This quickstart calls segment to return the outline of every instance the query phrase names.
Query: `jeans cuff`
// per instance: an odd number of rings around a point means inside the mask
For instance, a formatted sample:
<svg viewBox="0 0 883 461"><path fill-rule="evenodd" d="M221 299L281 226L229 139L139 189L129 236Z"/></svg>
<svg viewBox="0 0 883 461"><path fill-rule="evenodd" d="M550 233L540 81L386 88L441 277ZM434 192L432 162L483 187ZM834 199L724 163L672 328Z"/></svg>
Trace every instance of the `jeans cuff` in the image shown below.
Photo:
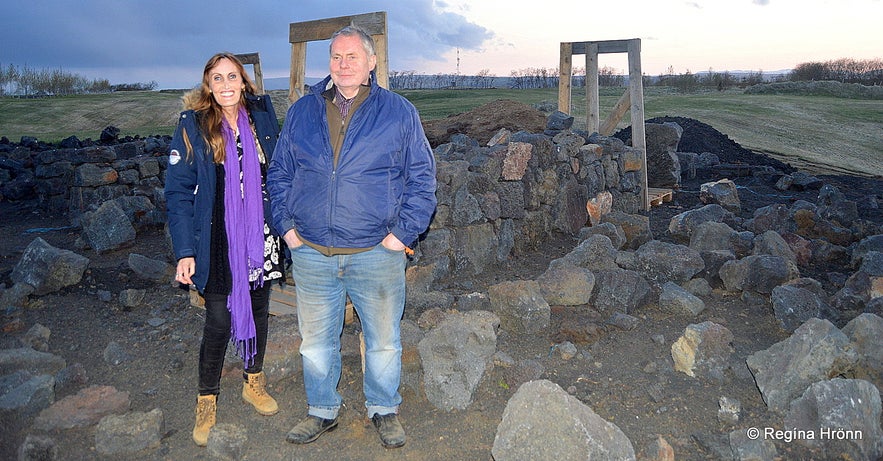
<svg viewBox="0 0 883 461"><path fill-rule="evenodd" d="M311 406L308 410L308 415L315 416L324 419L333 419L337 417L339 412L339 407L335 408L326 408Z"/></svg>
<svg viewBox="0 0 883 461"><path fill-rule="evenodd" d="M398 413L398 406L385 406L369 405L371 406L366 406L368 418L372 418L376 414L381 415L385 415L393 413Z"/></svg>

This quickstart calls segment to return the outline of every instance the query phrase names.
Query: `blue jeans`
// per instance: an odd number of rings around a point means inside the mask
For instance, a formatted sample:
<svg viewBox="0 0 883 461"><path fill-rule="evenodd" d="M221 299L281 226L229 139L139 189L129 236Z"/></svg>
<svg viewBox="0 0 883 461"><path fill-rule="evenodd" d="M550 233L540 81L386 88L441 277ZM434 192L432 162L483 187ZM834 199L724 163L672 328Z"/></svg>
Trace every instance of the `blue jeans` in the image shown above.
<svg viewBox="0 0 883 461"><path fill-rule="evenodd" d="M329 419L336 418L343 400L337 390L341 372L341 336L344 323L346 299L348 294L360 319L365 342L365 367L363 387L368 415L395 413L402 400L398 391L401 377L401 359L400 322L403 314L405 298L405 273L406 259L404 252L391 250L379 245L368 251L351 255L325 256L305 244L291 250L292 258L292 272L296 289L299 328L303 339L300 349L309 415Z"/></svg>

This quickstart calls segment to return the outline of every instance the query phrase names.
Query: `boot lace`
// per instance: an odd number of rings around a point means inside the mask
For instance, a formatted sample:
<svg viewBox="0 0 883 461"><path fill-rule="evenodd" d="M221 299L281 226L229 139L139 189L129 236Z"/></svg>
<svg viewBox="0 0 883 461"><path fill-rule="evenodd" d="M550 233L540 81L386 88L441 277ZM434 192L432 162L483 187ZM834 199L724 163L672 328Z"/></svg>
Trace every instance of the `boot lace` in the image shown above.
<svg viewBox="0 0 883 461"><path fill-rule="evenodd" d="M198 403L196 410L197 416L197 420L201 422L206 421L213 419L216 411L216 404L214 400L208 399L201 399Z"/></svg>
<svg viewBox="0 0 883 461"><path fill-rule="evenodd" d="M259 374L251 377L248 382L251 392L255 395L259 397L263 397L268 395L265 388L265 377L263 374Z"/></svg>

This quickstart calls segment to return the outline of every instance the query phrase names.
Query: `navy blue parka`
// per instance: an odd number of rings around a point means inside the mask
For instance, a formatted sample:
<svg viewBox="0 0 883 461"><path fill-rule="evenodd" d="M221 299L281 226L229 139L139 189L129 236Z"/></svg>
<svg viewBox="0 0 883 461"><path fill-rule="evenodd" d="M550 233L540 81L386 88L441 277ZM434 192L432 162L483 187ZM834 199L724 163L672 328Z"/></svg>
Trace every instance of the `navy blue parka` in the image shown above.
<svg viewBox="0 0 883 461"><path fill-rule="evenodd" d="M177 126L170 147L169 165L166 171L165 192L169 230L176 259L195 257L197 269L191 278L200 293L204 290L208 278L210 253L212 208L215 198L217 179L212 149L203 138L197 118L198 114L193 110L186 110L180 114ZM274 152L279 132L279 126L270 97L266 95L257 96L246 94L246 109L252 120L259 141L268 165ZM264 201L264 217L270 223L271 212L268 201ZM188 153L184 138L185 133L193 151Z"/></svg>

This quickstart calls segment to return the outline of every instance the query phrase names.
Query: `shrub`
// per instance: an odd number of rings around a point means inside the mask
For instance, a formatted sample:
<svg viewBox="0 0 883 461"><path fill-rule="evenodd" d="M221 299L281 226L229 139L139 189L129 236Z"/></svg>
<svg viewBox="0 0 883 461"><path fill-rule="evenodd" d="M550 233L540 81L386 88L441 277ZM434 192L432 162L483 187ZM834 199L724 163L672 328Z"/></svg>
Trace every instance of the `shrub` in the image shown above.
<svg viewBox="0 0 883 461"><path fill-rule="evenodd" d="M787 95L816 96L826 96L849 99L862 99L879 100L883 99L883 86L868 86L852 83L843 83L836 81L805 81L803 82L784 82L752 85L744 90L744 94L764 94Z"/></svg>

